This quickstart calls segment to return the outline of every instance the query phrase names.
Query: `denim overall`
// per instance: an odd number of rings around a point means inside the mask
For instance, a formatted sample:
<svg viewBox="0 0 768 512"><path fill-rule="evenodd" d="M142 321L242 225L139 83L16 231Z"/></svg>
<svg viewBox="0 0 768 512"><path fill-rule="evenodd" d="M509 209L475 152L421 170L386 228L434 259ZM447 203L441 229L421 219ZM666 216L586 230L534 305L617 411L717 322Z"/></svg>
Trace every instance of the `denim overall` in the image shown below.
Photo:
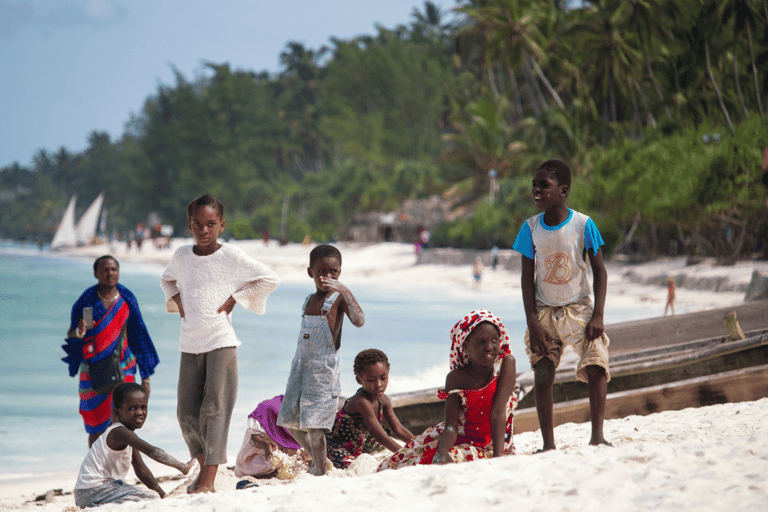
<svg viewBox="0 0 768 512"><path fill-rule="evenodd" d="M333 292L323 303L321 315L306 315L305 310L312 295L307 297L302 308L302 326L299 334L297 350L292 362L285 394L277 421L278 425L299 430L316 429L324 429L330 431L333 426L338 406L338 398L340 394L340 360L326 316L339 296L339 292Z"/></svg>

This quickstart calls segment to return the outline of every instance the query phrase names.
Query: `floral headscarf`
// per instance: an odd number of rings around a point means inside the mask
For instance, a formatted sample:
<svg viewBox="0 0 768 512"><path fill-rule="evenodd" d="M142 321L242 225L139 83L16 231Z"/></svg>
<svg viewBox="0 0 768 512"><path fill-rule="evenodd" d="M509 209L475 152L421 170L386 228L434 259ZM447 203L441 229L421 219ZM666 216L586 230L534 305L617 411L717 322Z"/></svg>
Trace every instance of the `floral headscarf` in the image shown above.
<svg viewBox="0 0 768 512"><path fill-rule="evenodd" d="M500 333L500 348L497 363L501 361L504 357L511 354L511 350L509 344L509 336L507 331L500 319L487 310L473 311L457 322L451 331L450 336L452 343L450 355L450 366L451 370L466 366L469 362L468 356L464 349L464 342L471 332L482 322L488 322L497 327Z"/></svg>

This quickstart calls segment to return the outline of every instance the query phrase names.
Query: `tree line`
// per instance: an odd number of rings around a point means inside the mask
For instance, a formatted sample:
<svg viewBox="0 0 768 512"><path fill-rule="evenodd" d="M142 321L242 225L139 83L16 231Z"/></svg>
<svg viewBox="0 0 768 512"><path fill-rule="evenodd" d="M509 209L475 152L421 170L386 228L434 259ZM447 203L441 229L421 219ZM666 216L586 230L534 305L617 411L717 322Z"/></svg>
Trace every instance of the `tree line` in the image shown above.
<svg viewBox="0 0 768 512"><path fill-rule="evenodd" d="M189 78L176 71L174 85L160 85L114 141L105 133L93 131L83 152L39 150L29 168L13 164L0 170L0 237L47 241L71 195L77 192L82 208L101 191L105 191L110 230L126 231L153 213L183 233L187 201L206 191L226 204L229 231L236 238L253 238L265 231L292 241L333 239L357 212L394 211L404 201L438 195L458 213L433 232L433 244L484 248L511 245L522 221L536 211L530 199L530 178L538 163L551 157L568 161L575 173L570 205L594 217L612 252L651 254L675 252L734 258L762 251L768 236L766 192L760 184L762 149L768 146L768 7L765 0L586 0L573 8L558 0L464 0L447 10L429 1L412 12L412 22L351 39L330 38L329 45L314 49L290 41L281 54L277 73L232 69L227 63L207 63L199 76ZM495 201L488 200L492 174L499 191Z"/></svg>

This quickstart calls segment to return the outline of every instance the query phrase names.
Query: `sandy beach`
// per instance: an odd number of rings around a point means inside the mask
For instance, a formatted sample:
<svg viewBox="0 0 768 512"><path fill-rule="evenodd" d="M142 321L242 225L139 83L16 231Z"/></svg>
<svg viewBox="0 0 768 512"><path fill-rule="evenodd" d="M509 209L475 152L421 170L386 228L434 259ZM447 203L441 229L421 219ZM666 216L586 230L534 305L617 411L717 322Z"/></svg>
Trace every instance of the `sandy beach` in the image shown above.
<svg viewBox="0 0 768 512"><path fill-rule="evenodd" d="M734 403L606 421L605 432L616 448L588 448L589 424L565 424L555 430L559 451L532 456L541 443L538 431L515 435L518 456L440 467L427 466L373 474L378 461L366 455L347 471L333 470L328 476L316 478L301 474L293 480L274 479L261 482L258 488L235 490L237 479L232 472L221 467L215 495L185 496L186 478L168 481L160 485L171 495L162 501L106 506L101 510L166 510L189 509L226 511L233 510L309 510L320 512L341 509L354 510L393 507L424 511L458 507L488 510L575 510L602 506L614 510L713 510L726 507L730 510L765 510L768 494L768 398L752 402ZM367 245L338 244L344 257L341 280L348 284L365 283L407 291L413 287L433 288L448 294L476 293L509 297L509 301L521 301L519 271L485 269L480 291L473 289L471 266L415 265L414 247L408 244L381 244ZM682 257L638 265L607 263L609 279L605 323L611 324L611 308L639 308L639 319L663 315L667 292L665 286L642 284L663 276L718 279L737 289L749 283L754 270L768 276L768 262L742 262L722 268L710 260L688 266ZM76 510L71 492L77 475L55 480L29 479L9 485L0 480L0 510ZM296 243L280 247L276 242L247 241L235 243L257 259L274 268L284 281L305 281L308 247ZM67 251L70 256L89 258L112 252L123 263L165 265L177 247L192 239L174 239L171 249L159 250L145 244L141 252L126 252L124 247L91 246ZM678 287L675 312L682 313L740 304L744 298L744 291L718 291ZM157 476L172 476L170 469L149 463ZM126 481L136 481L131 472Z"/></svg>

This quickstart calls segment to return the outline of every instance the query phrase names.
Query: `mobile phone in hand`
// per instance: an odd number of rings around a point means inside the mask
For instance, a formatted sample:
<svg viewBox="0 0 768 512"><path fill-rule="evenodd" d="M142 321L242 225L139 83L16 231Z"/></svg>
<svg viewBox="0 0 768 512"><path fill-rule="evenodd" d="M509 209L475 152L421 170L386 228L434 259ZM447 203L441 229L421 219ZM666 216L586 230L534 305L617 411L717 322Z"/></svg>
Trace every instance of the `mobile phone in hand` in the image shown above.
<svg viewBox="0 0 768 512"><path fill-rule="evenodd" d="M84 307L83 310L83 318L85 322L86 329L92 329L93 327L93 308L91 307Z"/></svg>

